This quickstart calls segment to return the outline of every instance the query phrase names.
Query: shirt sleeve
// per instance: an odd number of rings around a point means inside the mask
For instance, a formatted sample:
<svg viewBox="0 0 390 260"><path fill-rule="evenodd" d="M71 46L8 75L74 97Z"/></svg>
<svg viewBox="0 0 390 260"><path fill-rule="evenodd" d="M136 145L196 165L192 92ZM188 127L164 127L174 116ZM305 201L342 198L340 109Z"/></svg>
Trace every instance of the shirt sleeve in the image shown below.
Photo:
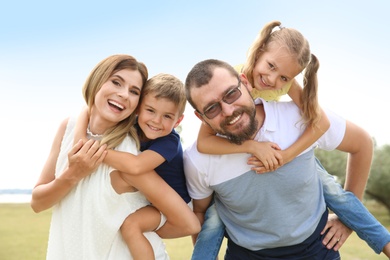
<svg viewBox="0 0 390 260"><path fill-rule="evenodd" d="M325 112L330 122L330 127L318 141L317 143L319 148L324 150L328 150L328 151L336 149L339 146L343 139L345 134L346 128L346 120L332 111L328 109L324 109Z"/></svg>
<svg viewBox="0 0 390 260"><path fill-rule="evenodd" d="M182 151L180 148L180 137L172 132L169 135L156 139L151 142L151 145L146 149L154 151L162 156L167 162L171 162L173 158L175 158L178 153Z"/></svg>
<svg viewBox="0 0 390 260"><path fill-rule="evenodd" d="M190 151L196 148L196 144L184 151L184 169L187 183L187 187L189 194L192 199L203 199L208 197L214 192L209 186L207 182L207 175L197 166L204 165L198 159L199 152Z"/></svg>

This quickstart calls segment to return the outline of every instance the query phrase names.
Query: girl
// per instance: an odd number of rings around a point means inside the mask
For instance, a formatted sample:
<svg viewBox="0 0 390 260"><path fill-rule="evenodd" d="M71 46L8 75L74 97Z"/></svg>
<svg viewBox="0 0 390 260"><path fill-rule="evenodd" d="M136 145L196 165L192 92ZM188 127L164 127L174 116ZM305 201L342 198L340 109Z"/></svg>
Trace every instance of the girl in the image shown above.
<svg viewBox="0 0 390 260"><path fill-rule="evenodd" d="M307 126L306 132L290 147L282 152L276 143L260 143L252 140L246 141L241 145L229 143L225 138L218 138L208 125L202 125L198 137L198 150L204 153L215 154L238 153L244 152L253 154L248 163L254 165L253 169L260 173L275 169L292 160L318 139L329 127L329 123L324 113L319 107L317 99L317 72L319 65L317 58L311 53L308 42L298 31L288 28L274 29L280 26L280 22L276 21L270 23L265 26L249 50L247 60L242 69L244 75L255 89L251 95L255 98L261 97L267 100L277 100L282 95L288 93L292 100L302 109L302 117ZM357 198L350 192L346 192L338 185L338 190L331 190L334 180L322 167L318 161L318 171L323 182L325 199L328 205L348 227L352 229L373 248L376 253L384 252L388 257L390 254L390 234L367 210ZM359 161L359 167L354 168L348 167L345 189L353 192L358 198L362 199L370 168L372 157L372 140L366 132L354 124L347 122L347 129L343 140L338 149L354 154L348 159ZM196 242L192 259L201 259L203 248L208 248L208 259L214 259L218 254L210 255L211 251L217 252L222 240L220 232L209 223L204 223ZM339 249L351 232L341 231L332 220L326 226L323 233L328 232L323 242L330 248ZM294 77L305 69L303 90L299 87ZM214 223L218 223L218 219L212 212L216 212L211 206L205 216L212 218ZM208 230L215 235L211 240L204 230ZM360 139L359 145L352 140Z"/></svg>
<svg viewBox="0 0 390 260"><path fill-rule="evenodd" d="M130 176L101 163L105 156L107 148L134 153L138 153L138 139L134 128L135 116L134 111L138 104L141 91L148 77L147 68L130 55L113 55L103 60L92 70L83 87L83 93L89 109L89 123L87 134L90 140L85 143L81 141L73 145L76 118L65 119L57 132L48 158L32 194L31 206L36 213L53 207L47 255L47 259L132 259L127 247L120 234L120 227L127 216L135 211L152 203L166 216L167 221L161 231L162 235L166 229L178 236L189 235L199 230L199 222L184 201L154 172L138 176ZM163 242L155 232L148 232L147 236L153 247L156 259L168 259Z"/></svg>

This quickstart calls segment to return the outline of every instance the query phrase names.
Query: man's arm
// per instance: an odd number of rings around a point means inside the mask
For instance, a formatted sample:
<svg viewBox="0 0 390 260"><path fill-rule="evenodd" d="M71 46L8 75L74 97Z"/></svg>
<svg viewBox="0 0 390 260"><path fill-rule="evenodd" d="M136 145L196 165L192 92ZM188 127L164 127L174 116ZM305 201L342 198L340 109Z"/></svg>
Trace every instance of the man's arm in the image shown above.
<svg viewBox="0 0 390 260"><path fill-rule="evenodd" d="M198 219L201 225L203 225L206 211L211 202L213 196L211 194L210 196L204 199L197 200L193 200L193 211ZM192 241L194 245L196 241L198 234L199 233L192 235Z"/></svg>
<svg viewBox="0 0 390 260"><path fill-rule="evenodd" d="M364 192L368 179L373 156L373 142L371 137L365 130L351 122L347 121L345 136L340 144L337 149L341 151L348 152L348 160L346 172L345 190L351 191L353 193L361 200L363 199Z"/></svg>
<svg viewBox="0 0 390 260"><path fill-rule="evenodd" d="M351 122L346 121L346 130L343 138L337 149L348 153L348 160L346 174L345 190L352 191L358 199L362 200L364 193L370 170L373 154L373 141L369 134L364 130ZM323 241L328 247L337 250L342 246L351 233L352 231L343 224L341 223L339 219L332 216L327 223L323 231L323 234L327 229L328 231Z"/></svg>

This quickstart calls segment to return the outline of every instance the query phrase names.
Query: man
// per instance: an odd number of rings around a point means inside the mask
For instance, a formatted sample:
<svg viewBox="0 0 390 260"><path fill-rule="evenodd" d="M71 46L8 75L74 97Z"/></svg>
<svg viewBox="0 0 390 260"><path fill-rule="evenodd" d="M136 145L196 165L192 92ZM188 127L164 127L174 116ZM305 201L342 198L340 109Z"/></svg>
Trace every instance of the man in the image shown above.
<svg viewBox="0 0 390 260"><path fill-rule="evenodd" d="M247 163L248 154L212 155L201 154L197 151L196 144L185 151L185 170L190 194L194 201L194 210L201 222L215 192L215 202L218 213L226 227L226 233L228 240L228 248L225 259L264 259L289 257L287 259L339 259L339 253L323 246L321 232L325 227L328 214L323 195L322 185L318 177L313 147L309 149L292 161L273 172L264 174L256 174ZM301 118L299 109L293 102L264 102L260 99L254 103L249 92L251 87L244 74L240 77L230 65L217 60L206 60L195 65L188 75L186 82L187 99L196 110L196 114L203 122L208 124L218 133L236 141L252 139L275 142L283 149L291 145L302 133L304 129L300 123ZM338 147L344 136L346 125L345 120L332 114L328 114L332 126L317 143L320 148L331 150ZM203 112L211 106L217 110L213 118L209 119ZM226 100L232 91L237 94L234 100Z"/></svg>

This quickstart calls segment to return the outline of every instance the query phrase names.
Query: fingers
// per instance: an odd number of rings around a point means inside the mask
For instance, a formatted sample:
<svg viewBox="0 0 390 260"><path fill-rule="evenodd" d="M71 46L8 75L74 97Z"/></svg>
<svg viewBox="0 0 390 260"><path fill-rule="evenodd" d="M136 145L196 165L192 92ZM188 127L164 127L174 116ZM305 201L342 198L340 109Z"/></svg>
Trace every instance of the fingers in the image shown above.
<svg viewBox="0 0 390 260"><path fill-rule="evenodd" d="M107 145L100 146L100 142L92 140L88 140L85 144L81 140L73 146L71 150L68 154L69 167L72 167L77 170L79 176L85 176L93 172L103 161L107 153L106 149Z"/></svg>
<svg viewBox="0 0 390 260"><path fill-rule="evenodd" d="M327 233L323 240L323 244L329 249L333 249L332 248L336 251L341 247L342 243L344 243L346 239L343 237L342 232L340 232L334 228L330 228ZM337 250L336 248L337 245Z"/></svg>
<svg viewBox="0 0 390 260"><path fill-rule="evenodd" d="M100 165L103 161L105 157L107 154L107 149L106 151L107 145L105 144L101 146L100 146L98 150L93 156L93 158L94 156L96 160L95 163L96 165Z"/></svg>
<svg viewBox="0 0 390 260"><path fill-rule="evenodd" d="M281 148L275 143L271 143L271 147L276 150L281 150Z"/></svg>
<svg viewBox="0 0 390 260"><path fill-rule="evenodd" d="M323 234L327 232L324 238L323 239L323 243L328 249L332 249L333 247L333 250L338 251L345 242L349 236L352 232L352 230L347 227L338 219L336 215L332 214L330 214L328 220L328 221L324 229L321 234Z"/></svg>
<svg viewBox="0 0 390 260"><path fill-rule="evenodd" d="M321 235L325 234L330 227L331 227L330 222L331 221L327 221L327 222L324 228L321 233Z"/></svg>
<svg viewBox="0 0 390 260"><path fill-rule="evenodd" d="M264 161L264 163L261 161L256 158L258 157L252 156L248 159L248 164L254 166L250 168L257 173L261 173L268 172L269 170L269 165L267 161Z"/></svg>
<svg viewBox="0 0 390 260"><path fill-rule="evenodd" d="M100 142L96 141L89 143L89 141L83 146L82 151L85 147L86 153L86 158L91 167L95 168L96 167L102 162L107 152L106 153L106 149L107 145L105 144L101 146L100 147ZM87 144L88 142L88 146Z"/></svg>
<svg viewBox="0 0 390 260"><path fill-rule="evenodd" d="M90 139L85 143L81 149L81 153L87 154L90 159L96 152L100 147L100 143L101 142Z"/></svg>
<svg viewBox="0 0 390 260"><path fill-rule="evenodd" d="M263 167L253 167L250 169L254 171L258 174L261 174L269 172L270 171Z"/></svg>
<svg viewBox="0 0 390 260"><path fill-rule="evenodd" d="M74 154L76 153L82 148L83 144L83 140L80 140L76 143L75 144L69 152L69 154Z"/></svg>
<svg viewBox="0 0 390 260"><path fill-rule="evenodd" d="M277 159L277 163L278 167L283 166L284 162L283 160L283 156L279 153L276 153L275 156L276 161Z"/></svg>
<svg viewBox="0 0 390 260"><path fill-rule="evenodd" d="M339 237L341 238L337 238L337 243L333 246L333 250L336 251L338 251L342 246L345 242L347 238L343 236Z"/></svg>
<svg viewBox="0 0 390 260"><path fill-rule="evenodd" d="M253 156L248 159L248 164L253 165L252 170L256 171L256 173L263 173L267 172L274 171L280 167L279 161L274 157L272 157L268 159L264 159L260 161L257 157Z"/></svg>

